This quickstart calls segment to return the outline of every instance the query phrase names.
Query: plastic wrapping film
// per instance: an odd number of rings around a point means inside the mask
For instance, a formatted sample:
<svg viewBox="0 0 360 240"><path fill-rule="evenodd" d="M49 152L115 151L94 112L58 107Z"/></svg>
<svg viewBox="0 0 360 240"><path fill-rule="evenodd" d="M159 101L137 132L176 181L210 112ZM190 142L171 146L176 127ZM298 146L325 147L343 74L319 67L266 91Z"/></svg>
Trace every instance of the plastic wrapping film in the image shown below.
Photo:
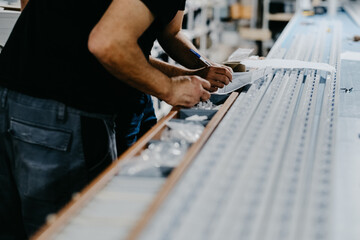
<svg viewBox="0 0 360 240"><path fill-rule="evenodd" d="M122 163L120 174L129 176L160 177L167 176L171 171L174 168L178 165L189 146L199 138L205 128L201 123L183 120L181 121L170 121L166 124L168 128L162 132L161 140L151 142L148 147L148 148L141 152L141 154Z"/></svg>

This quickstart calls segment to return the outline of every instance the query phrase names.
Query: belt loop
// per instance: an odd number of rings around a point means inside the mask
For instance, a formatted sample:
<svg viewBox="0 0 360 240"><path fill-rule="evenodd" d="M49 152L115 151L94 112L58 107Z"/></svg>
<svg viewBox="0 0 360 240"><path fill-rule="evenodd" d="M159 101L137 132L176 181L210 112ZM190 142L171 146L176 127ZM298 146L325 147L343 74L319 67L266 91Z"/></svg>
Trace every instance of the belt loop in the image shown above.
<svg viewBox="0 0 360 240"><path fill-rule="evenodd" d="M7 88L3 88L2 94L1 96L1 100L0 98L1 102L1 107L4 108L5 108L6 102L8 91L8 89Z"/></svg>
<svg viewBox="0 0 360 240"><path fill-rule="evenodd" d="M62 103L59 103L58 107L57 118L59 120L64 121L66 116L66 105Z"/></svg>

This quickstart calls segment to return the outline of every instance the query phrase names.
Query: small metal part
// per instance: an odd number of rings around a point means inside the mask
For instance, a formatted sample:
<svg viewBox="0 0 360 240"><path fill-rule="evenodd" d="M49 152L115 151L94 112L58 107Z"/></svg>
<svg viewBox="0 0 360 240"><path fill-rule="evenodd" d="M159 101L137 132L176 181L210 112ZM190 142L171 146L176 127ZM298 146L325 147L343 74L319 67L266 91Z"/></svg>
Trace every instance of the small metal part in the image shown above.
<svg viewBox="0 0 360 240"><path fill-rule="evenodd" d="M340 88L340 90L342 90L346 93L351 93L353 91L353 87L349 88Z"/></svg>

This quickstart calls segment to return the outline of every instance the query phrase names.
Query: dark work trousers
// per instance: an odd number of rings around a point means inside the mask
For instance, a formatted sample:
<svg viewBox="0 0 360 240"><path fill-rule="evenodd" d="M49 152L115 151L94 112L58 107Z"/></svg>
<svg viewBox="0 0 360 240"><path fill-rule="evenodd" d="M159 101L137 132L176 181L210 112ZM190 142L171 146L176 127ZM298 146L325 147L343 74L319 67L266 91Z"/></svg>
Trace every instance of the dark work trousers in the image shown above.
<svg viewBox="0 0 360 240"><path fill-rule="evenodd" d="M99 114L91 114L68 107L57 101L35 98L0 87L0 239L26 239L43 225L48 214L55 213L71 199L72 194L79 191L111 163L116 158L115 127L114 120L116 116L107 116Z"/></svg>
<svg viewBox="0 0 360 240"><path fill-rule="evenodd" d="M150 95L144 94L140 100L136 109L129 109L126 111L122 111L122 113L118 115L115 121L116 123L116 137L117 149L118 155L121 155L125 150L131 146L142 136L156 124L157 120L154 112L153 103Z"/></svg>

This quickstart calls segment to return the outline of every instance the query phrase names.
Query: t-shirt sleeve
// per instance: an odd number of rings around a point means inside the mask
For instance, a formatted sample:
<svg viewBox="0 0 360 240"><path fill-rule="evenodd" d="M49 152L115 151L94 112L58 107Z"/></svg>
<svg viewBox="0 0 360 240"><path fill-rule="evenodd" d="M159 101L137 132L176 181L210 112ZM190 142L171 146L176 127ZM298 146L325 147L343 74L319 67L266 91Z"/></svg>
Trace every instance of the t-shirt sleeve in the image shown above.
<svg viewBox="0 0 360 240"><path fill-rule="evenodd" d="M164 4L165 1L155 0L141 0L152 13L157 17L161 16L162 10L165 7Z"/></svg>
<svg viewBox="0 0 360 240"><path fill-rule="evenodd" d="M186 10L185 9L186 0L182 0L179 6L179 10L184 11L182 10Z"/></svg>
<svg viewBox="0 0 360 240"><path fill-rule="evenodd" d="M161 20L163 20L168 18L169 11L170 9L175 10L184 10L185 8L185 4L186 0L141 0L146 6L154 15L156 17Z"/></svg>

